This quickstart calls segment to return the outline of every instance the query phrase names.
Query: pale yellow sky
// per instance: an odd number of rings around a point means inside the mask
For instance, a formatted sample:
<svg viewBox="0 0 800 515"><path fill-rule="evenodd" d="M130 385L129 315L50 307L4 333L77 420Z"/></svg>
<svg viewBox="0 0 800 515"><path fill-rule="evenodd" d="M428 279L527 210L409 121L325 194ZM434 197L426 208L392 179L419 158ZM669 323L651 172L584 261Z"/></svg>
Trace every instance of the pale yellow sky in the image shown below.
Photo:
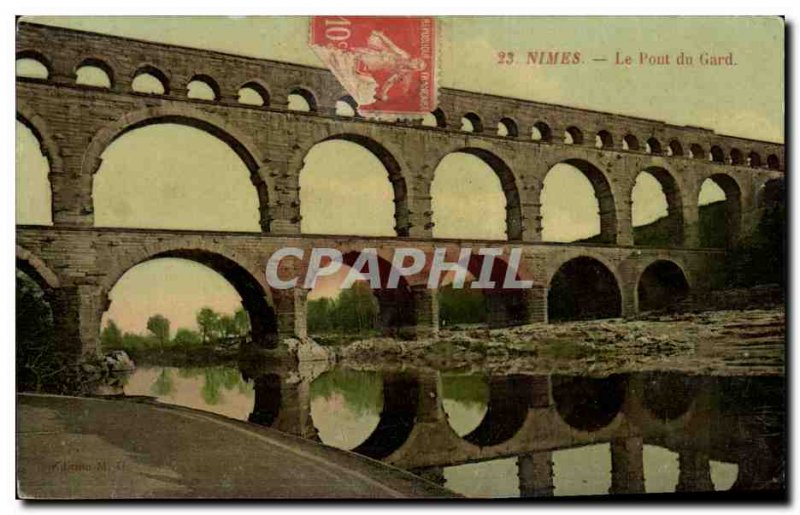
<svg viewBox="0 0 800 515"><path fill-rule="evenodd" d="M570 18L458 18L442 18L441 85L653 118L676 123L711 127L722 133L776 141L783 141L783 24L778 18ZM198 130L169 124L134 130L113 143L105 153L94 185L96 225L105 226L199 228L259 231L257 199L244 165L225 144ZM309 233L394 235L392 192L386 172L374 155L352 143L337 141L318 145L307 155L301 178L302 231ZM306 44L306 18L27 18L36 22L306 64L321 65ZM132 270L115 288L109 315L125 329L143 331L148 315L159 311L173 320L173 328L194 325L194 311L207 304L227 312L235 309L239 297L212 271L173 260L152 262ZM481 160L469 155L453 154L441 162L432 185L434 236L504 239L505 201L497 177ZM726 68L619 68L607 63L577 67L497 67L496 55L499 50L521 52L540 49L562 49L612 59L615 52L734 52L738 66ZM571 241L598 233L597 203L589 184L575 168L558 164L546 178L543 196L543 238L548 241ZM18 123L17 154L17 223L50 223L47 165L31 132ZM642 174L633 193L635 226L650 222L666 214L666 201L655 179ZM703 186L702 203L725 197L716 186Z"/></svg>

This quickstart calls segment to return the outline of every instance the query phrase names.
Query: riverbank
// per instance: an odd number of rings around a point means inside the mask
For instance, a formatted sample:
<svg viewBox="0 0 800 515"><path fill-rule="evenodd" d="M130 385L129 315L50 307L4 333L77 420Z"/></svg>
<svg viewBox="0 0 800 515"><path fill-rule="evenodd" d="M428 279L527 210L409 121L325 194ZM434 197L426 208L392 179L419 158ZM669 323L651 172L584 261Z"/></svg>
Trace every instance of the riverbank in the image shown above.
<svg viewBox="0 0 800 515"><path fill-rule="evenodd" d="M376 338L361 340L335 350L336 362L346 366L369 369L378 366L411 366L441 369L479 369L488 373L537 372L574 372L599 375L612 372L633 372L651 370L672 370L696 373L782 375L784 371L785 343L785 311L781 308L733 310L655 316L647 319L631 320L616 319L532 325L501 329L442 330L437 339L410 341Z"/></svg>
<svg viewBox="0 0 800 515"><path fill-rule="evenodd" d="M217 499L432 498L452 497L456 495L404 471L350 453L284 434L271 429L195 410L145 402L24 394L17 394L17 429L18 495L24 499Z"/></svg>

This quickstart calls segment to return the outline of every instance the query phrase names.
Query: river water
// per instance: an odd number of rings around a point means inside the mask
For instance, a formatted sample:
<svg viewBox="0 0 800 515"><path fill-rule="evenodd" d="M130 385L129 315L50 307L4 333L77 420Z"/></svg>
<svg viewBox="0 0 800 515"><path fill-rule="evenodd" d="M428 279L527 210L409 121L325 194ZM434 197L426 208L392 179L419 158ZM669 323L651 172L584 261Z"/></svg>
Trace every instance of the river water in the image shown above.
<svg viewBox="0 0 800 515"><path fill-rule="evenodd" d="M496 376L428 370L357 370L341 368L311 370L300 373L252 372L229 366L191 368L139 366L125 381L125 394L155 396L160 402L185 406L269 426L342 449L357 452L409 470L465 496L476 498L603 495L610 493L652 493L782 489L784 478L784 381L780 376L708 376L667 373L621 374L598 378L560 375Z"/></svg>

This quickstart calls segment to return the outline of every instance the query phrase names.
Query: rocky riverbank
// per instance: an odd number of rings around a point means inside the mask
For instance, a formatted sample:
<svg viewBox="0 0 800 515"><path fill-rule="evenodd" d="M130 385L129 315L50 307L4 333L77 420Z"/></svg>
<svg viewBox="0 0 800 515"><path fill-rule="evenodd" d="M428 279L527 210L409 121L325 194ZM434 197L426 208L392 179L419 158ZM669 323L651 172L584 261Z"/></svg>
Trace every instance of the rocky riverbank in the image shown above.
<svg viewBox="0 0 800 515"><path fill-rule="evenodd" d="M440 369L479 369L485 372L576 372L600 375L611 372L630 372L648 370L671 370L702 373L731 374L783 374L785 350L785 314L782 308L769 309L735 310L669 315L633 320L614 319L553 324L539 324L503 329L471 329L442 331L438 339L407 341L379 338L360 340L335 350L336 361L343 365L360 368L395 366L430 367Z"/></svg>

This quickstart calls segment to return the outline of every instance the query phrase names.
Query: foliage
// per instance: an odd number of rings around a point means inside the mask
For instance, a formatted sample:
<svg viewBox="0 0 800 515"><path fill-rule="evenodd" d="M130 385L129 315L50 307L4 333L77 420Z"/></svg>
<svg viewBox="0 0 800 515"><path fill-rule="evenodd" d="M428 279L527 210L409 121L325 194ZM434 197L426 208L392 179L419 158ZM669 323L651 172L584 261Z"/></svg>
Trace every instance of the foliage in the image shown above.
<svg viewBox="0 0 800 515"><path fill-rule="evenodd" d="M170 340L170 323L168 319L162 315L158 314L150 316L147 322L147 328L155 338L159 345L163 347Z"/></svg>
<svg viewBox="0 0 800 515"><path fill-rule="evenodd" d="M377 302L368 284L363 281L358 281L350 288L342 290L336 299L323 298L309 301L307 313L308 330L312 333L334 331L364 333L377 327L379 310Z"/></svg>
<svg viewBox="0 0 800 515"><path fill-rule="evenodd" d="M755 230L742 237L726 256L726 287L748 287L761 284L785 284L785 229L786 211L785 204L782 200L764 208Z"/></svg>
<svg viewBox="0 0 800 515"><path fill-rule="evenodd" d="M359 415L380 413L383 408L383 382L381 376L378 372L337 369L333 369L321 375L314 380L310 387L311 398L321 397L327 400L337 394L341 395L348 406L352 411Z"/></svg>
<svg viewBox="0 0 800 515"><path fill-rule="evenodd" d="M444 327L456 324L473 324L484 323L486 320L486 307L484 297L480 290L471 289L469 283L465 283L464 288L453 288L450 284L442 288L438 292L440 324Z"/></svg>

